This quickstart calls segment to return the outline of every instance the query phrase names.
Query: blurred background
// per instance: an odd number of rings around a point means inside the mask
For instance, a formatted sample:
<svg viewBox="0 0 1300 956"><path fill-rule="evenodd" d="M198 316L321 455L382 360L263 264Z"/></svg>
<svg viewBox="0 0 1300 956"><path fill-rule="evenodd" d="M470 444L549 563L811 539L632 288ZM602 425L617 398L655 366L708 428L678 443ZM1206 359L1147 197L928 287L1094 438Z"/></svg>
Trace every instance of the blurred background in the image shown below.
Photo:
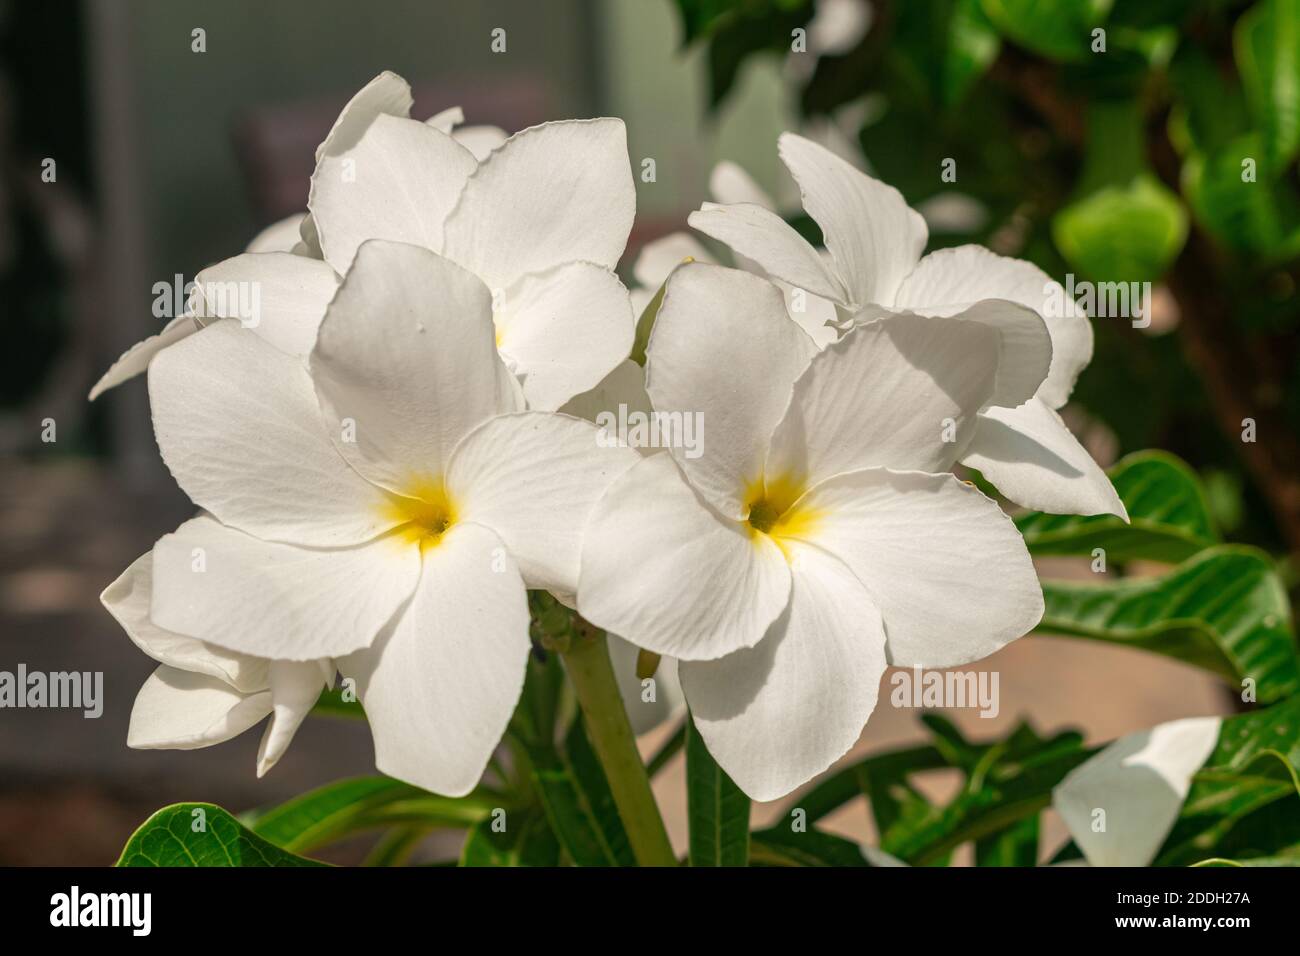
<svg viewBox="0 0 1300 956"><path fill-rule="evenodd" d="M1097 350L1066 417L1103 465L1142 447L1172 449L1201 473L1222 532L1285 556L1300 552L1300 362L1296 339L1300 215L1295 160L1300 134L1300 14L1247 30L1257 4L1212 0L907 0L566 0L458 3L421 0L130 0L0 2L0 670L103 671L104 716L90 721L78 711L0 709L0 864L110 864L135 826L164 802L207 799L236 811L276 802L322 782L373 770L368 732L359 723L313 718L266 780L254 778L255 733L197 752L134 752L124 746L132 700L154 664L132 646L97 600L101 589L192 510L165 473L153 442L143 378L88 404L86 391L123 349L159 329L152 288L239 252L260 228L304 208L314 149L349 96L385 68L412 82L418 119L459 104L470 122L516 130L547 119L613 114L626 120L633 169L654 158L654 182L637 179L638 217L623 273L643 243L677 229L708 195L710 173L720 159L740 163L802 230L797 192L777 161L776 135L799 129L897 186L928 217L933 247L973 241L1040 263L1051 275L1154 283L1152 325L1139 331L1124 319L1097 319ZM1042 732L1078 726L1092 743L1176 717L1231 711L1232 699L1214 678L1170 660L1093 643L1028 638L980 665L1001 674L1001 713L991 720L963 710L948 715L977 740L1027 718ZM917 711L892 709L885 694L857 752L918 739ZM685 841L681 758L656 781L675 841ZM1295 85L1261 90L1240 62L1294 57ZM1222 183L1258 156L1258 188L1247 203ZM831 818L827 828L865 839L870 827L860 804ZM1243 444L1240 420L1255 417L1261 440ZM1099 23L1109 45L1103 57L1090 47ZM506 29L506 52L491 51L492 29ZM956 159L956 182L940 178L946 158Z"/></svg>

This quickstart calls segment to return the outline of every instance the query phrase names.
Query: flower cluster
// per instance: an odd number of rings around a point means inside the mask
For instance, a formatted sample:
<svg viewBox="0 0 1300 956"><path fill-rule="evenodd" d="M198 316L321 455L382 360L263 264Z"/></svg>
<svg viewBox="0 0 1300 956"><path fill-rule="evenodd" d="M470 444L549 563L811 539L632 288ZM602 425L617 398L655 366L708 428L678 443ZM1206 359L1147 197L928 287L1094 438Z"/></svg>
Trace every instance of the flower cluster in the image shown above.
<svg viewBox="0 0 1300 956"><path fill-rule="evenodd" d="M1044 607L1035 572L1016 527L996 502L958 475L975 467L1013 502L1052 511L1124 514L1113 488L1056 415L1091 354L1091 329L1084 314L1042 315L1054 283L1033 266L969 246L925 255L926 226L898 194L807 139L784 135L780 151L826 241L818 251L760 201L705 204L689 224L732 249L738 269L677 254L699 244L678 236L654 246L636 267L649 337L643 364L630 360L637 326L632 297L613 271L625 248L636 205L623 124L615 118L549 123L514 134L458 124L459 109L415 121L406 82L383 73L351 100L318 150L307 214L263 233L246 252L199 273L187 313L121 357L93 394L146 370L155 431L162 458L200 512L129 567L102 597L134 642L161 664L136 699L128 742L135 747L197 748L234 737L269 715L257 772L269 770L335 674L351 680L367 713L379 770L442 794L464 794L475 786L517 705L530 649L527 589L546 590L598 627L674 664L698 731L715 759L752 798L775 799L824 771L853 745L872 712L886 666L951 667L983 658L1035 627ZM594 422L622 405L665 422L684 415L701 424L694 445L638 448L610 439ZM261 291L255 323L210 289L251 282Z"/></svg>

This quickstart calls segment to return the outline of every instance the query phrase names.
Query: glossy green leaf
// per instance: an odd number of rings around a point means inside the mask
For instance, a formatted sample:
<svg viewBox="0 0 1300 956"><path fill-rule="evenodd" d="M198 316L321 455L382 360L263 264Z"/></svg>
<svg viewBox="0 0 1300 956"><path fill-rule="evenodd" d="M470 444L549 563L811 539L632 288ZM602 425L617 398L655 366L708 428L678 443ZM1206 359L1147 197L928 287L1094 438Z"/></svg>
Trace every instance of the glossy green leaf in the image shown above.
<svg viewBox="0 0 1300 956"><path fill-rule="evenodd" d="M1213 671L1239 686L1244 679L1252 678L1260 702L1276 701L1300 690L1300 678L1287 598L1270 557L1254 548L1223 544L1203 551L1161 577L1123 579L1117 583L1095 584L1043 581L1045 612L1038 629L1041 633L1094 639L1165 655Z"/></svg>
<svg viewBox="0 0 1300 956"><path fill-rule="evenodd" d="M689 824L689 861L691 866L747 866L749 853L749 834L750 800L719 766L707 749L694 725L691 721L687 726L686 750L688 814Z"/></svg>
<svg viewBox="0 0 1300 956"><path fill-rule="evenodd" d="M1296 768L1300 763L1300 698L1294 698L1273 707L1225 719L1217 745L1203 768L1195 776L1180 814L1156 857L1155 865L1191 865L1215 856L1238 861L1257 859L1300 857L1300 782Z"/></svg>
<svg viewBox="0 0 1300 956"><path fill-rule="evenodd" d="M560 846L541 808L531 808L497 818L485 819L470 829L462 850L460 865L466 867L502 866L517 867L558 865L560 858Z"/></svg>
<svg viewBox="0 0 1300 956"><path fill-rule="evenodd" d="M1075 271L1096 282L1138 282L1158 280L1181 250L1187 236L1187 216L1177 196L1150 174L1141 174L1125 186L1108 186L1098 190L1057 212L1052 221L1052 236L1060 252Z"/></svg>
<svg viewBox="0 0 1300 956"><path fill-rule="evenodd" d="M356 832L398 824L422 824L432 827L468 827L483 819L500 800L490 795L473 794L460 798L443 797L387 777L371 776L341 780L310 791L276 807L251 816L248 822L252 832L288 850L303 851L328 844Z"/></svg>
<svg viewBox="0 0 1300 956"><path fill-rule="evenodd" d="M1264 165L1278 171L1300 151L1300 0L1260 0L1237 21L1234 36L1235 58L1254 125L1262 132Z"/></svg>
<svg viewBox="0 0 1300 956"><path fill-rule="evenodd" d="M1107 472L1128 512L1129 524L1112 515L1078 516L1031 512L1015 520L1032 554L1039 555L1092 555L1094 549L1102 548L1109 563L1140 559L1177 563L1219 542L1204 491L1194 471L1174 456L1160 451L1144 451L1127 456Z"/></svg>
<svg viewBox="0 0 1300 956"><path fill-rule="evenodd" d="M277 866L298 867L327 865L291 853L269 842L243 826L234 816L216 805L204 803L178 803L159 810L139 827L126 844L116 865L120 867L264 867Z"/></svg>

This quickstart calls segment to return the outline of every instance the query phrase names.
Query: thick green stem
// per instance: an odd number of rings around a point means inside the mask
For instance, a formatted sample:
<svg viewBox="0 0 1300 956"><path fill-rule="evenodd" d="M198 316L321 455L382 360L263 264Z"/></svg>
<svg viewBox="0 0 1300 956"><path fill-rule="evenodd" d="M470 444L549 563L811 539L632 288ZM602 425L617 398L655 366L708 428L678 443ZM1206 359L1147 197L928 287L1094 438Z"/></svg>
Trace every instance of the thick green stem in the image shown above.
<svg viewBox="0 0 1300 956"><path fill-rule="evenodd" d="M649 783L615 678L603 632L578 619L569 645L562 655L584 717L585 726L593 747L603 766L621 819L638 863L643 866L677 866L677 861Z"/></svg>

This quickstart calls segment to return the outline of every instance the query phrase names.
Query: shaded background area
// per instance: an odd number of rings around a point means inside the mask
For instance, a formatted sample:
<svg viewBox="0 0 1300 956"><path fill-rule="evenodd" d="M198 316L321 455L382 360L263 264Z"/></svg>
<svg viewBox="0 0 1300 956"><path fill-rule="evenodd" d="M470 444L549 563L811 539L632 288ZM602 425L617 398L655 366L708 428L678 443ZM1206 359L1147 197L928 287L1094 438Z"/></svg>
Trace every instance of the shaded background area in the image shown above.
<svg viewBox="0 0 1300 956"><path fill-rule="evenodd" d="M613 114L626 120L634 169L647 157L656 159L656 181L638 181L638 219L625 267L642 242L678 228L707 195L708 173L719 158L739 161L773 196L790 197L774 148L779 131L801 127L789 64L774 56L746 63L720 110L708 112L710 66L701 50L679 51L682 27L668 0L560 0L475 3L325 0L195 2L191 0L0 2L0 353L0 669L104 671L105 714L92 721L73 711L0 710L0 864L111 863L134 827L159 805L181 799L214 801L236 811L276 802L317 784L373 770L368 732L359 724L313 717L266 780L254 778L257 733L196 752L135 752L124 746L134 694L154 665L130 644L98 602L98 594L124 567L192 511L157 459L142 378L88 405L84 394L115 356L162 324L151 313L154 286L239 252L259 228L304 207L314 148L350 95L384 68L405 76L414 86L418 118L461 104L469 121L517 129L547 119ZM1229 710L1230 700L1212 678L1172 661L1094 644L1030 639L1016 643L980 666L1001 673L1001 714L991 721L964 710L949 715L974 738L993 735L1026 716L1043 732L1075 726L1096 742L1167 719ZM1150 389L1197 388L1194 378L1168 369L1178 349L1168 340L1141 338L1100 353L1079 389L1101 407L1140 410ZM1221 440L1189 434L1183 417L1122 432L1079 413L1094 451L1104 460L1149 444L1170 444L1227 483L1221 518L1237 510L1259 524L1249 478L1229 465ZM916 712L892 709L885 690L857 753L921 738ZM685 844L683 771L679 757L656 783L675 843ZM860 802L829 820L831 828L860 838L869 832ZM905 137L872 157L881 169L906 164L915 140ZM491 30L507 30L506 53L490 51ZM192 51L194 29L205 30L205 53ZM46 158L56 160L55 181L40 179ZM57 441L41 441L46 419L55 421Z"/></svg>

